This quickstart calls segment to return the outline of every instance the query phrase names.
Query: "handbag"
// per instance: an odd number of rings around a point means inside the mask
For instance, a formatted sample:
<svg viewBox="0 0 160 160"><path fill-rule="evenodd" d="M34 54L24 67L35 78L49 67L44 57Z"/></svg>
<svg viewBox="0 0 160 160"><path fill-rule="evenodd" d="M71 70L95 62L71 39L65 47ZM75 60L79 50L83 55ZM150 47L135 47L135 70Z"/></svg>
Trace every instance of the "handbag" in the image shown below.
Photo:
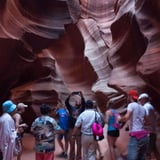
<svg viewBox="0 0 160 160"><path fill-rule="evenodd" d="M94 138L96 141L100 141L100 140L104 139L103 131L103 127L101 123L98 122L96 111L95 112L95 120L91 127L92 127L92 130Z"/></svg>

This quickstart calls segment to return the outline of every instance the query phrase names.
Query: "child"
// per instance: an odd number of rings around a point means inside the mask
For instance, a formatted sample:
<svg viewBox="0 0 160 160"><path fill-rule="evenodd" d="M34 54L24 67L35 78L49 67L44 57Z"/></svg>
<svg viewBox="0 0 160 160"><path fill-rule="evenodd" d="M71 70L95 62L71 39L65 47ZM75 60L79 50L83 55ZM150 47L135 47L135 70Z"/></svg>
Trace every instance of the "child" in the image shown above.
<svg viewBox="0 0 160 160"><path fill-rule="evenodd" d="M56 114L58 117L58 123L60 127L64 130L64 133L62 134L58 134L57 140L59 145L60 145L61 149L62 149L62 153L59 155L57 156L60 157L67 158L68 144L69 143L68 140L68 122L69 114L66 108L62 103L61 100L58 100L57 108L56 110ZM64 145L62 141L62 140L64 137Z"/></svg>

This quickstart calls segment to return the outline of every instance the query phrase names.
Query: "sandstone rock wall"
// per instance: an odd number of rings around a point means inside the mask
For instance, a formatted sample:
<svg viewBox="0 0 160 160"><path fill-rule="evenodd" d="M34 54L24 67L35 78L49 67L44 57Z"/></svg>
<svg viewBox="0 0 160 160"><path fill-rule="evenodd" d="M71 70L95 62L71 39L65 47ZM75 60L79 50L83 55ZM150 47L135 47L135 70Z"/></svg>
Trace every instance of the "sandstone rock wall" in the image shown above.
<svg viewBox="0 0 160 160"><path fill-rule="evenodd" d="M116 109L117 108L126 106L126 93L131 89L137 89L140 93L146 91L151 95L154 106L159 112L160 80L159 46L160 30L159 24L160 12L160 2L157 0L154 1L150 0L114 0L100 0L79 0L72 0L66 1L54 0L48 0L44 1L40 0L13 0L2 0L0 3L0 49L1 53L0 74L1 95L0 102L2 102L6 99L10 98L17 103L21 101L29 104L31 109L32 118L39 114L38 107L41 103L48 103L53 107L58 97L64 100L70 92L81 90L86 98L96 99L101 110L105 111L108 100L114 100Z"/></svg>

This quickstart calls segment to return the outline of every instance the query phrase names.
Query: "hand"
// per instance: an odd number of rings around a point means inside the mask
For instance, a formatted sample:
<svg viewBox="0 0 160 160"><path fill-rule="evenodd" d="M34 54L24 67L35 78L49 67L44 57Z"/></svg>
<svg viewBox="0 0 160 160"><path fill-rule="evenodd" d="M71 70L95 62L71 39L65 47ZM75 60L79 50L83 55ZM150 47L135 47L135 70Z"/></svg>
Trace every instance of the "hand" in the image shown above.
<svg viewBox="0 0 160 160"><path fill-rule="evenodd" d="M76 136L75 135L71 135L71 138L74 139L75 139Z"/></svg>
<svg viewBox="0 0 160 160"><path fill-rule="evenodd" d="M121 117L122 116L118 115L117 119L120 123L121 119Z"/></svg>
<svg viewBox="0 0 160 160"><path fill-rule="evenodd" d="M83 96L83 95L81 91L79 91L79 94L82 98Z"/></svg>
<svg viewBox="0 0 160 160"><path fill-rule="evenodd" d="M29 126L25 123L24 122L23 127L27 128Z"/></svg>
<svg viewBox="0 0 160 160"><path fill-rule="evenodd" d="M23 127L19 127L17 133L23 133L24 132L24 128Z"/></svg>

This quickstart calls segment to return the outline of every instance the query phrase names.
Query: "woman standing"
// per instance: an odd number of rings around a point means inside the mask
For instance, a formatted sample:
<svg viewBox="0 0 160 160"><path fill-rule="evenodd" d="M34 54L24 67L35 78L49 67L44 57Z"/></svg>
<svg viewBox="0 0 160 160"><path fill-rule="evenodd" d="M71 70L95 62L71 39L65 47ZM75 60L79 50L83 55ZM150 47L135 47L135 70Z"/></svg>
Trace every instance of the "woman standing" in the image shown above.
<svg viewBox="0 0 160 160"><path fill-rule="evenodd" d="M110 103L109 105L109 109L106 111L105 116L105 121L107 125L107 139L109 148L109 152L111 160L116 160L117 156L116 155L116 143L117 139L119 136L119 129L120 125L119 127L117 120L118 122L118 117L119 115L117 111L118 110L113 109L113 103Z"/></svg>

